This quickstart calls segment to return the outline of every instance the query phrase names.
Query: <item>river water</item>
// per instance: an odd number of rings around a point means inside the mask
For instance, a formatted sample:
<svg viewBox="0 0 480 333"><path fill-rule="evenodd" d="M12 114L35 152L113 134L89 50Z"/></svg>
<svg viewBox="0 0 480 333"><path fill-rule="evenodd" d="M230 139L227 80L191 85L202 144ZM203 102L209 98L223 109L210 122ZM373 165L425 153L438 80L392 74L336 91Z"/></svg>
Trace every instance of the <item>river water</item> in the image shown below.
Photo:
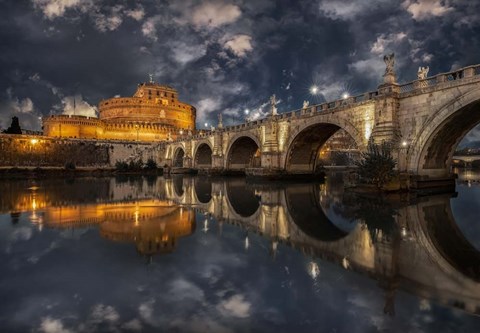
<svg viewBox="0 0 480 333"><path fill-rule="evenodd" d="M349 178L346 174L330 174L324 183L247 183L244 178L162 177L83 178L35 180L0 180L0 332L354 332L480 332L480 173L460 170L455 193L415 198L401 195L387 199L377 195L360 196L343 189Z"/></svg>

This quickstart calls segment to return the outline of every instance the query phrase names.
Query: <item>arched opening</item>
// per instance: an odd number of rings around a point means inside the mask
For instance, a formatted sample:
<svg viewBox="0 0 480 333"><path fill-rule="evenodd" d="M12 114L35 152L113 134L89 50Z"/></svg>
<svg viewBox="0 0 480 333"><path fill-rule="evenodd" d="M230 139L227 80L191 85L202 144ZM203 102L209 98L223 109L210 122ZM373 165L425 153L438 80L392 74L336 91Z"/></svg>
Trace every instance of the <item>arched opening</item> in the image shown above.
<svg viewBox="0 0 480 333"><path fill-rule="evenodd" d="M243 217L250 217L256 213L260 206L259 197L255 195L255 190L252 188L247 186L245 178L232 178L234 179L229 179L226 185L227 195L230 204L235 212L239 215Z"/></svg>
<svg viewBox="0 0 480 333"><path fill-rule="evenodd" d="M184 150L181 148L177 148L174 154L174 156L172 166L175 167L183 167L183 162L185 154Z"/></svg>
<svg viewBox="0 0 480 333"><path fill-rule="evenodd" d="M244 172L246 168L253 167L261 167L261 157L260 150L258 145L252 138L248 137L240 137L234 141L230 148L228 155L227 164L227 169L234 171L242 171Z"/></svg>
<svg viewBox="0 0 480 333"><path fill-rule="evenodd" d="M417 144L422 146L418 147L421 152L416 166L418 173L433 176L445 176L450 174L450 170L457 147L462 148L459 144L472 129L480 123L480 100L470 103L455 111L431 131L425 142L421 140Z"/></svg>
<svg viewBox="0 0 480 333"><path fill-rule="evenodd" d="M325 123L320 123L308 127L304 129L296 135L289 147L286 160L286 169L289 173L298 174L311 174L317 172L319 168L325 165L337 165L339 162L335 160L335 156L344 156L341 160L341 165L350 165L358 157L359 153L358 147L354 139L337 125ZM352 160L347 162L347 158Z"/></svg>
<svg viewBox="0 0 480 333"><path fill-rule="evenodd" d="M314 184L300 184L302 185L288 186L285 191L286 195L287 207L290 215L297 226L307 235L313 238L323 241L336 241L348 235L348 232L341 229L332 223L325 214L320 204L319 191L319 187Z"/></svg>
<svg viewBox="0 0 480 333"><path fill-rule="evenodd" d="M201 143L197 149L195 156L195 166L198 168L210 168L212 165L212 150L208 144L204 143Z"/></svg>
<svg viewBox="0 0 480 333"><path fill-rule="evenodd" d="M212 197L212 186L211 179L207 177L195 177L194 181L194 185L195 193L197 198L200 203L209 203Z"/></svg>

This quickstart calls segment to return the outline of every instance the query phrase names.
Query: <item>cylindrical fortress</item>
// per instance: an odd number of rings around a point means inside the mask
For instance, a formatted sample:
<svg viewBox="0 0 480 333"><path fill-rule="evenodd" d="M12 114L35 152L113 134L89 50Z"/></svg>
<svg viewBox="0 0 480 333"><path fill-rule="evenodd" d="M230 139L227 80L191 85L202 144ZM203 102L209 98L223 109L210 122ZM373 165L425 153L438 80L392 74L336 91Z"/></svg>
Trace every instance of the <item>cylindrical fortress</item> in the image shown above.
<svg viewBox="0 0 480 333"><path fill-rule="evenodd" d="M145 141L158 141L165 140L170 137L174 139L183 132L195 131L196 110L193 106L179 101L177 91L169 86L161 85L151 82L139 84L133 97L116 97L104 100L99 103L99 118L67 115L50 116L43 121L44 135L55 137L86 138Z"/></svg>

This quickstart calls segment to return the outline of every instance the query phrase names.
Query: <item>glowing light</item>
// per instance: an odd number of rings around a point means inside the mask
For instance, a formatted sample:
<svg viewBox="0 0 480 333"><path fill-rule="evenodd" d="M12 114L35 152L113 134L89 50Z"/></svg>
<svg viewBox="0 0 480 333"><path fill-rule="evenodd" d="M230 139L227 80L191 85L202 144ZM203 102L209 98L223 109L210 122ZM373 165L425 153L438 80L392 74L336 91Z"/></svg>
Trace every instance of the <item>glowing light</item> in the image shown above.
<svg viewBox="0 0 480 333"><path fill-rule="evenodd" d="M371 126L370 122L369 124L368 122L365 126L365 138L367 141L370 137L372 131Z"/></svg>
<svg viewBox="0 0 480 333"><path fill-rule="evenodd" d="M248 234L245 239L245 250L248 250L249 246L249 241Z"/></svg>
<svg viewBox="0 0 480 333"><path fill-rule="evenodd" d="M315 280L319 275L320 274L320 270L318 264L314 262L309 262L307 268L308 274Z"/></svg>
<svg viewBox="0 0 480 333"><path fill-rule="evenodd" d="M315 95L316 94L318 93L318 87L314 85L314 87L313 85L310 89L310 93Z"/></svg>
<svg viewBox="0 0 480 333"><path fill-rule="evenodd" d="M209 229L208 226L208 221L207 217L204 221L204 225L202 231L206 233Z"/></svg>
<svg viewBox="0 0 480 333"><path fill-rule="evenodd" d="M204 125L206 127L208 127L208 123L206 121Z"/></svg>
<svg viewBox="0 0 480 333"><path fill-rule="evenodd" d="M402 143L402 146L405 147L408 145L407 141L404 140Z"/></svg>
<svg viewBox="0 0 480 333"><path fill-rule="evenodd" d="M34 145L38 143L38 139L31 139L30 141L32 145Z"/></svg>
<svg viewBox="0 0 480 333"><path fill-rule="evenodd" d="M181 135L183 135L183 130L180 130L179 133Z"/></svg>
<svg viewBox="0 0 480 333"><path fill-rule="evenodd" d="M406 237L407 236L407 232L406 227L402 227L401 229L401 233L402 237Z"/></svg>
<svg viewBox="0 0 480 333"><path fill-rule="evenodd" d="M245 109L244 113L247 115L249 114L250 110L249 109Z"/></svg>
<svg viewBox="0 0 480 333"><path fill-rule="evenodd" d="M346 92L342 94L342 98L345 99L349 98L351 96Z"/></svg>

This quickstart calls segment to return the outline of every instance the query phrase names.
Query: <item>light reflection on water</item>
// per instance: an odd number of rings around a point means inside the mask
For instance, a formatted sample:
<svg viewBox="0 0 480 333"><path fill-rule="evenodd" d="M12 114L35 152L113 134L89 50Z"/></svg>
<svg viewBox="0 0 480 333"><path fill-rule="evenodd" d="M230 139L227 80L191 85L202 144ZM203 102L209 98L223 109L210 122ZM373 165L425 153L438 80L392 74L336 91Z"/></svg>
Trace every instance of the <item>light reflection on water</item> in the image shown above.
<svg viewBox="0 0 480 333"><path fill-rule="evenodd" d="M465 173L460 175L457 187L458 196L444 195L416 199L399 197L387 202L378 196L363 197L344 191L341 174L328 176L326 184L271 183L251 184L241 178L213 179L196 177L146 178L55 179L38 181L1 181L0 212L0 328L6 332L41 331L89 332L94 331L251 331L354 332L387 330L396 331L473 331L480 323L475 314L480 312L480 228L478 223L480 194L475 175Z"/></svg>

